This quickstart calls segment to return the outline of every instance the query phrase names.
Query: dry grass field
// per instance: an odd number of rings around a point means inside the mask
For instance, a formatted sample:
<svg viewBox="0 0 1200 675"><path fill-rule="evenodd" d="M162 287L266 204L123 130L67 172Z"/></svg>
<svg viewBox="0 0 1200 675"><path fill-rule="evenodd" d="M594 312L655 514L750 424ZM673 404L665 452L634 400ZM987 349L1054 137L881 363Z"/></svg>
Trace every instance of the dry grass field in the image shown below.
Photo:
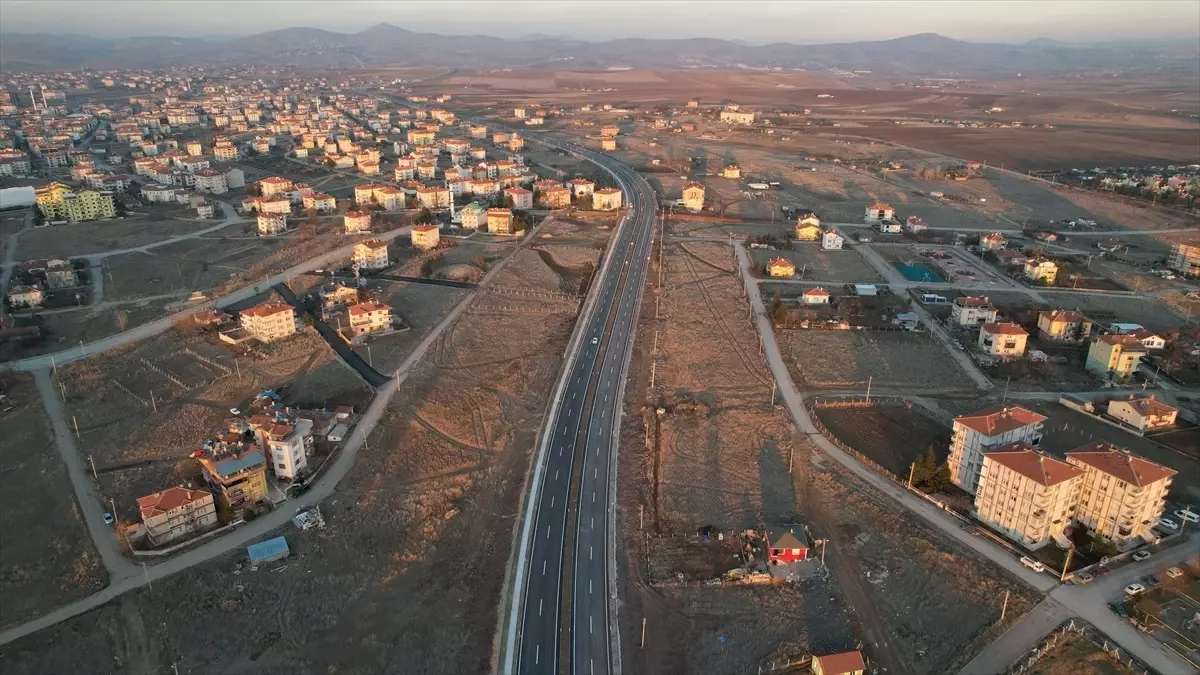
<svg viewBox="0 0 1200 675"><path fill-rule="evenodd" d="M869 377L875 387L901 386L948 387L970 388L973 382L947 352L940 341L931 341L928 335L904 332L794 330L781 333L781 347L798 386L811 389L829 388L866 387Z"/></svg>
<svg viewBox="0 0 1200 675"><path fill-rule="evenodd" d="M34 229L21 233L19 240L19 259L26 260L83 255L137 247L192 233L213 226L220 221L168 218L157 216L144 217L131 217L109 221L73 223Z"/></svg>

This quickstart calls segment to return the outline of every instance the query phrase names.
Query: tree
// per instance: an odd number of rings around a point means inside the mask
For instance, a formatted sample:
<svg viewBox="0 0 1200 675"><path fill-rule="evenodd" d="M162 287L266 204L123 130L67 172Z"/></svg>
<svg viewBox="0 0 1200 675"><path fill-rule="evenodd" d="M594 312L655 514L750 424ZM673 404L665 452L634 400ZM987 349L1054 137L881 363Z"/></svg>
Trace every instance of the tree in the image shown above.
<svg viewBox="0 0 1200 675"><path fill-rule="evenodd" d="M114 316L115 324L119 331L124 331L128 324L128 313L122 310L118 310Z"/></svg>
<svg viewBox="0 0 1200 675"><path fill-rule="evenodd" d="M423 207L418 214L416 220L417 224L430 224L434 222L434 219L431 211L427 207Z"/></svg>
<svg viewBox="0 0 1200 675"><path fill-rule="evenodd" d="M934 444L930 444L927 448L925 452L914 461L911 471L911 481L913 486L922 489L930 488L934 477L937 471L937 465Z"/></svg>
<svg viewBox="0 0 1200 675"><path fill-rule="evenodd" d="M434 259L432 258L428 258L423 261L421 265L420 272L421 276L425 277L429 277L433 275Z"/></svg>

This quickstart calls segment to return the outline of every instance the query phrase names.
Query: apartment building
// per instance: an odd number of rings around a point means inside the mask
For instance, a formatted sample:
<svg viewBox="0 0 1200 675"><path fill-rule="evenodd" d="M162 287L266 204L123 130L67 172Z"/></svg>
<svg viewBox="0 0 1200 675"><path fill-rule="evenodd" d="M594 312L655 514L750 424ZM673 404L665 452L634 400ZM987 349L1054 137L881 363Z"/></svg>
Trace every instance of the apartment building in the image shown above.
<svg viewBox="0 0 1200 675"><path fill-rule="evenodd" d="M268 198L287 193L292 191L294 186L293 181L280 177L274 176L262 179L259 183L259 187L261 192L261 196Z"/></svg>
<svg viewBox="0 0 1200 675"><path fill-rule="evenodd" d="M261 451L240 446L233 446L198 458L207 481L213 487L217 502L230 511L235 520L241 518L247 508L251 508L258 502L268 499L266 475L266 461Z"/></svg>
<svg viewBox="0 0 1200 675"><path fill-rule="evenodd" d="M267 343L285 338L298 332L301 326L292 306L281 302L267 302L254 306L240 313L240 324L247 332L260 341Z"/></svg>
<svg viewBox="0 0 1200 675"><path fill-rule="evenodd" d="M391 327L391 306L375 301L367 301L350 306L347 311L350 327L356 335L384 331Z"/></svg>
<svg viewBox="0 0 1200 675"><path fill-rule="evenodd" d="M721 111L720 116L720 121L726 123L744 125L749 125L755 122L757 115L755 111L732 109L726 109Z"/></svg>
<svg viewBox="0 0 1200 675"><path fill-rule="evenodd" d="M995 322L998 315L998 310L990 301L988 297L982 297L962 296L955 299L952 304L951 313L951 320L955 325L964 326L976 326Z"/></svg>
<svg viewBox="0 0 1200 675"><path fill-rule="evenodd" d="M705 186L697 182L691 182L683 186L682 193L683 206L692 211L702 211L705 199Z"/></svg>
<svg viewBox="0 0 1200 675"><path fill-rule="evenodd" d="M218 519L213 494L205 490L194 490L181 487L174 487L136 499L146 533L151 543L157 546L167 545L205 531L217 525Z"/></svg>
<svg viewBox="0 0 1200 675"><path fill-rule="evenodd" d="M980 245L981 249L991 251L997 251L1006 249L1008 242L1006 238L999 232L993 232L980 236Z"/></svg>
<svg viewBox="0 0 1200 675"><path fill-rule="evenodd" d="M594 210L603 211L619 210L622 206L623 195L620 189L613 187L598 189L593 193L592 206Z"/></svg>
<svg viewBox="0 0 1200 675"><path fill-rule="evenodd" d="M432 209L437 208L444 208L449 206L450 198L450 194L449 189L443 186L429 185L417 188L416 193L418 203L423 207Z"/></svg>
<svg viewBox="0 0 1200 675"><path fill-rule="evenodd" d="M257 415L249 419L249 425L254 434L259 447L270 459L270 470L279 478L290 482L301 478L306 472L308 467L307 458L311 451L313 443L313 420L298 418L283 423L267 415Z"/></svg>
<svg viewBox="0 0 1200 675"><path fill-rule="evenodd" d="M213 194L223 194L229 191L227 176L224 173L216 170L206 168L196 172L196 176L195 189L199 192L203 192Z"/></svg>
<svg viewBox="0 0 1200 675"><path fill-rule="evenodd" d="M1015 443L1024 443L1035 446L1040 443L1042 436L1042 425L1046 417L1019 406L1008 405L983 410L954 419L948 463L952 482L971 494L975 494L984 454L999 446Z"/></svg>
<svg viewBox="0 0 1200 675"><path fill-rule="evenodd" d="M410 233L412 245L420 250L427 250L435 248L439 245L440 239L440 230L437 225L427 224L415 226Z"/></svg>
<svg viewBox="0 0 1200 675"><path fill-rule="evenodd" d="M350 210L344 214L344 223L345 233L350 234L366 233L370 232L372 216L370 212Z"/></svg>
<svg viewBox="0 0 1200 675"><path fill-rule="evenodd" d="M1071 524L1076 505L1076 496L1084 471L1068 463L1046 455L1038 449L1022 442L997 447L984 454L974 502L976 518L1026 548L1035 550L1053 541L1067 546L1066 528Z"/></svg>
<svg viewBox="0 0 1200 675"><path fill-rule="evenodd" d="M408 130L406 135L408 143L418 146L422 146L433 145L436 141L436 135L434 131L413 128Z"/></svg>
<svg viewBox="0 0 1200 675"><path fill-rule="evenodd" d="M1167 267L1183 275L1195 277L1200 276L1200 245L1192 245L1181 243L1174 246L1167 258Z"/></svg>
<svg viewBox="0 0 1200 675"><path fill-rule="evenodd" d="M481 224L486 226L486 213L487 209L475 202L464 207L460 212L461 219L460 223L462 228L477 229Z"/></svg>
<svg viewBox="0 0 1200 675"><path fill-rule="evenodd" d="M1125 550L1143 540L1153 540L1151 529L1164 510L1167 493L1175 471L1135 455L1126 450L1104 442L1094 442L1066 453L1067 462L1083 470L1075 520Z"/></svg>
<svg viewBox="0 0 1200 675"><path fill-rule="evenodd" d="M888 221L894 220L895 210L889 204L877 202L869 205L865 208L864 221L869 224L877 224Z"/></svg>
<svg viewBox="0 0 1200 675"><path fill-rule="evenodd" d="M539 201L545 206L550 209L555 209L566 208L570 206L571 194L571 190L563 186L553 186L539 189Z"/></svg>
<svg viewBox="0 0 1200 675"><path fill-rule="evenodd" d="M276 214L260 213L257 217L257 228L260 236L273 236L283 233L287 227L287 216L282 214Z"/></svg>
<svg viewBox="0 0 1200 675"><path fill-rule="evenodd" d="M355 244L353 252L353 262L359 269L372 270L383 269L389 267L388 247L386 243L377 239L373 239Z"/></svg>
<svg viewBox="0 0 1200 675"><path fill-rule="evenodd" d="M317 192L313 192L303 196L302 203L305 210L312 210L321 213L330 213L336 211L336 199L332 196L325 193Z"/></svg>
<svg viewBox="0 0 1200 675"><path fill-rule="evenodd" d="M1090 345L1085 363L1085 369L1102 378L1125 379L1138 369L1141 357L1149 351L1136 336L1117 334L1100 335Z"/></svg>
<svg viewBox="0 0 1200 675"><path fill-rule="evenodd" d="M982 325L977 340L977 345L982 352L991 356L1002 359L1015 359L1024 355L1027 341L1028 333L1017 324L1008 322L988 323Z"/></svg>
<svg viewBox="0 0 1200 675"><path fill-rule="evenodd" d="M1081 343L1089 337L1094 323L1078 312L1058 309L1039 312L1037 322L1039 336L1045 340L1074 344Z"/></svg>
<svg viewBox="0 0 1200 675"><path fill-rule="evenodd" d="M1035 258L1026 261L1024 265L1024 274L1025 278L1036 283L1041 283L1047 285L1051 285L1055 282L1057 275L1058 267L1053 261L1043 258Z"/></svg>
<svg viewBox="0 0 1200 675"><path fill-rule="evenodd" d="M92 190L84 190L77 192L65 185L57 182L35 189L35 197L37 205L47 220L64 220L70 222L76 222L112 218L116 217L115 202L112 193Z"/></svg>
<svg viewBox="0 0 1200 675"><path fill-rule="evenodd" d="M514 209L523 210L527 210L533 208L533 191L521 187L515 186L504 190L505 196L512 199L512 205Z"/></svg>
<svg viewBox="0 0 1200 675"><path fill-rule="evenodd" d="M511 209L487 209L487 216L488 232L496 234L513 234L513 215Z"/></svg>

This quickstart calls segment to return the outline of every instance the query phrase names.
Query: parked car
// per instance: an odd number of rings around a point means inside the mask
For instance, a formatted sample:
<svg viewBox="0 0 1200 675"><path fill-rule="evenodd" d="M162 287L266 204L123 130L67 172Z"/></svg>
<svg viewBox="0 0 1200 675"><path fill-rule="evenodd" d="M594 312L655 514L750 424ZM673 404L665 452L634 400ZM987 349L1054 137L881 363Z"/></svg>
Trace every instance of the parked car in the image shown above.
<svg viewBox="0 0 1200 675"><path fill-rule="evenodd" d="M1182 521L1193 523L1200 523L1200 513L1194 512L1189 509L1182 509L1174 512L1174 515Z"/></svg>
<svg viewBox="0 0 1200 675"><path fill-rule="evenodd" d="M103 515L103 519L105 524L110 525L114 523L114 519L113 515L109 512L105 512Z"/></svg>
<svg viewBox="0 0 1200 675"><path fill-rule="evenodd" d="M1093 576L1097 577L1102 576L1108 573L1108 569L1105 565L1101 565L1094 568L1092 572Z"/></svg>
<svg viewBox="0 0 1200 675"><path fill-rule="evenodd" d="M1146 587L1140 583L1132 583L1124 588L1124 592L1127 596L1134 597L1140 595L1146 591Z"/></svg>
<svg viewBox="0 0 1200 675"><path fill-rule="evenodd" d="M1109 606L1112 611L1121 617L1127 617L1128 613L1122 603L1110 603Z"/></svg>
<svg viewBox="0 0 1200 675"><path fill-rule="evenodd" d="M1021 564L1037 572L1044 572L1046 568L1044 564L1026 556L1024 556L1019 559Z"/></svg>
<svg viewBox="0 0 1200 675"><path fill-rule="evenodd" d="M1162 529L1173 531L1177 531L1179 528L1179 524L1169 518L1161 517L1156 522L1156 526Z"/></svg>
<svg viewBox="0 0 1200 675"><path fill-rule="evenodd" d="M1086 572L1080 572L1073 576L1074 583L1081 585L1089 583L1095 578L1092 575Z"/></svg>
<svg viewBox="0 0 1200 675"><path fill-rule="evenodd" d="M1168 578L1174 579L1182 577L1184 573L1181 568L1173 566L1167 569L1165 573Z"/></svg>
<svg viewBox="0 0 1200 675"><path fill-rule="evenodd" d="M1148 551L1142 550L1133 553L1131 557L1133 561L1137 561L1139 562L1150 558L1152 554Z"/></svg>
<svg viewBox="0 0 1200 675"><path fill-rule="evenodd" d="M1148 588L1152 588L1158 586L1160 582L1160 578L1156 574L1151 574L1143 577L1142 583Z"/></svg>

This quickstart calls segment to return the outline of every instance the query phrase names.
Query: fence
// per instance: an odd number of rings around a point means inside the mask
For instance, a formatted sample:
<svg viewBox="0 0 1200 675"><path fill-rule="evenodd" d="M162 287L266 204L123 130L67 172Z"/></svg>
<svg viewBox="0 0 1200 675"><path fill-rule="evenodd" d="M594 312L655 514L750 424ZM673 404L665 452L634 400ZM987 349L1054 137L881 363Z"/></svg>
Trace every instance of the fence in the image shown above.
<svg viewBox="0 0 1200 675"><path fill-rule="evenodd" d="M1067 639L1069 633L1083 637L1106 653L1109 657L1126 666L1137 675L1151 675L1154 671L1131 654L1124 652L1116 645L1099 635L1094 627L1079 619L1071 619L1044 639L1032 652L1022 657L1005 671L1006 675L1019 675L1036 666L1042 657L1056 647L1060 641Z"/></svg>
<svg viewBox="0 0 1200 675"><path fill-rule="evenodd" d="M882 403L911 405L911 403L898 399L873 399L869 401L865 399L847 399L834 401L815 401L809 405L808 409L812 423L823 436L840 449L854 457L869 468L890 479L897 482L903 482L897 475L879 465L873 460L843 442L825 428L816 414L816 408L821 407L841 408L850 407L871 407Z"/></svg>

